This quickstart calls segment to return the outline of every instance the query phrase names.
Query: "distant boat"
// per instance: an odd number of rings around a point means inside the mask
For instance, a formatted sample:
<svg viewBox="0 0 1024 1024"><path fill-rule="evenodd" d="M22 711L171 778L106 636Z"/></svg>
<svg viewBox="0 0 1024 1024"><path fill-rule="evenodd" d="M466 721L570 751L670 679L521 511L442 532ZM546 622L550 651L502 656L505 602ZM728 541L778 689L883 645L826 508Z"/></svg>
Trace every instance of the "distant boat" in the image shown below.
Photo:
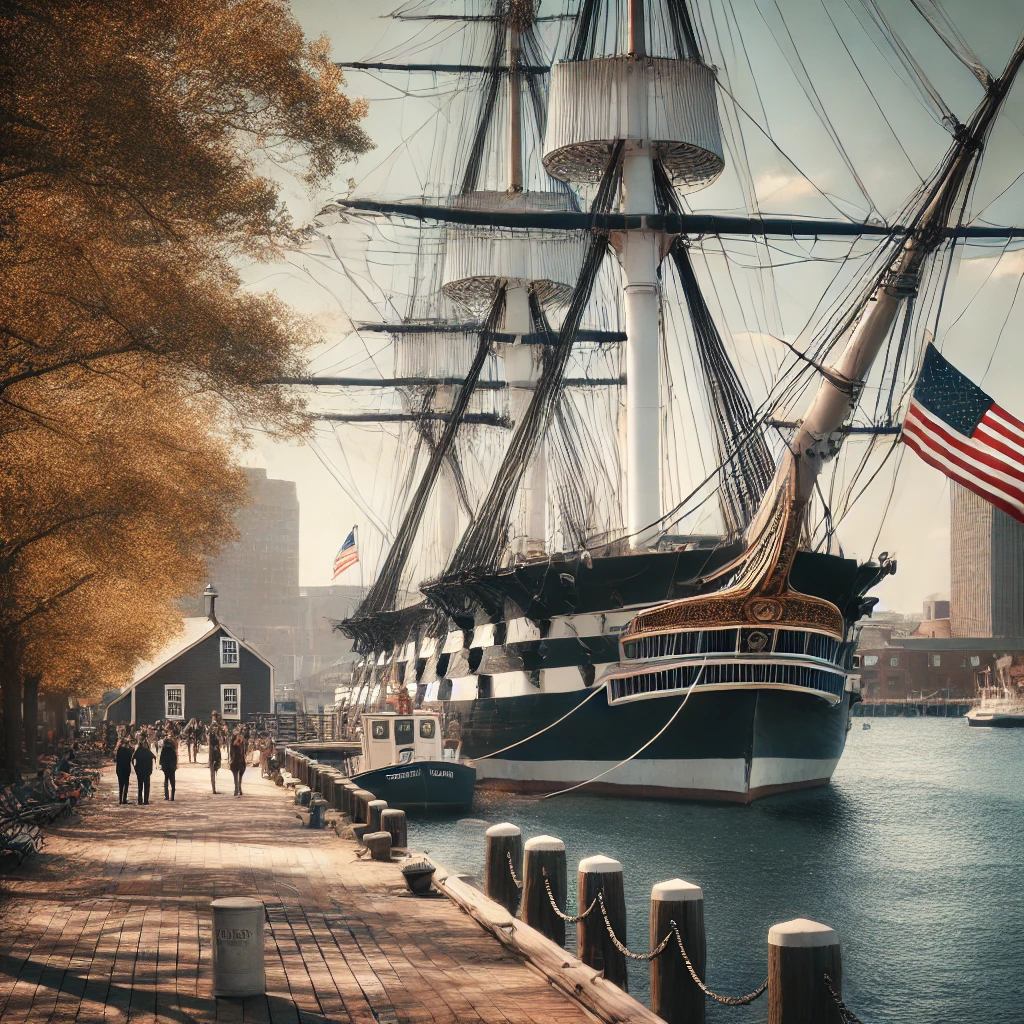
<svg viewBox="0 0 1024 1024"><path fill-rule="evenodd" d="M1024 702L1004 686L1001 691L991 688L985 690L978 706L970 709L966 716L968 725L974 727L1013 728L1024 728Z"/></svg>

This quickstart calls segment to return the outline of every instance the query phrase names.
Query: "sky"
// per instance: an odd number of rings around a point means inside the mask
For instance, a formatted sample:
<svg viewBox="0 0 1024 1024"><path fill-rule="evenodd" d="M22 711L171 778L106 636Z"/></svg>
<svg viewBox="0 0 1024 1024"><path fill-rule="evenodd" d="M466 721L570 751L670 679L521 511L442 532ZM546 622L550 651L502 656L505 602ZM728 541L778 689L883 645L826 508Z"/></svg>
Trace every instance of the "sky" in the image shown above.
<svg viewBox="0 0 1024 1024"><path fill-rule="evenodd" d="M749 171L729 168L717 184L689 198L694 209L737 210L744 206L744 183L765 213L866 217L869 195L883 214L891 214L943 153L949 137L888 53L870 13L886 18L949 108L964 119L981 96L981 87L906 0L699 0L698 11L723 82L744 112L730 105L725 128L742 134ZM340 583L368 581L398 517L407 461L402 460L395 431L320 424L310 444L279 444L254 432L252 446L239 459L297 484L300 507L300 580L303 585L330 584L333 555L352 526L359 524L363 563ZM244 269L246 288L274 290L310 320L321 342L311 351L310 371L386 377L392 368L384 336L354 335L351 321L399 315L408 285L407 263L370 265L364 252L370 228L350 222L324 231L346 264L344 270L322 244L278 264ZM465 135L465 109L433 79L350 72L349 91L371 100L365 127L377 148L341 169L329 186L311 195L287 175L281 177L283 193L296 221L308 222L354 178L357 195L389 199L419 195L447 152ZM927 595L949 590L949 486L943 476L902 450L885 467L837 532L845 553L864 558L886 550L898 559L899 571L874 591L886 608L915 613ZM1024 417L1021 388L1024 303L1017 305L1024 251L971 248L954 266L941 311L930 321L941 350L1006 408ZM744 258L756 262L759 253L737 244L728 255L705 251L703 263L695 259L711 305L756 399L762 382L789 354L776 338L797 342L832 271L829 264L799 265L781 250L773 255L773 299L747 299L718 285ZM329 35L335 60L431 59L430 54L460 52L449 22L439 31L388 17L398 0L292 0L293 12L309 36ZM1024 83L1011 94L972 198L971 214L996 224L1024 223L1024 184L1016 180L1024 161ZM1024 24L1024 8L1013 0L946 1L943 8L987 67L998 74ZM693 403L686 365L668 354L675 387L670 396L680 447L680 488L701 471ZM791 41L839 138L830 138L786 56ZM312 400L316 408L381 408L379 397L319 391ZM464 11L461 0L436 0L432 11ZM565 9L545 0L541 15Z"/></svg>

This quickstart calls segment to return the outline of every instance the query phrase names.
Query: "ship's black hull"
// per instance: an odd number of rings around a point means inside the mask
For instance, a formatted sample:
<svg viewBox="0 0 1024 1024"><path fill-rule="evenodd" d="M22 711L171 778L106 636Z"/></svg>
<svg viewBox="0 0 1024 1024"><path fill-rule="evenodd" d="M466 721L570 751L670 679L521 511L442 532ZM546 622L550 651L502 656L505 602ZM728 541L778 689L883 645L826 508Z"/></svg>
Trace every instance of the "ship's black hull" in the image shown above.
<svg viewBox="0 0 1024 1024"><path fill-rule="evenodd" d="M584 691L445 703L449 718L458 723L465 756L475 761L479 786L522 792L551 792L586 782L582 791L664 799L690 799L747 802L777 792L827 784L844 747L849 718L849 696L833 704L816 695L769 689L697 689L662 735L654 739L681 705L682 694L609 705L605 692Z"/></svg>

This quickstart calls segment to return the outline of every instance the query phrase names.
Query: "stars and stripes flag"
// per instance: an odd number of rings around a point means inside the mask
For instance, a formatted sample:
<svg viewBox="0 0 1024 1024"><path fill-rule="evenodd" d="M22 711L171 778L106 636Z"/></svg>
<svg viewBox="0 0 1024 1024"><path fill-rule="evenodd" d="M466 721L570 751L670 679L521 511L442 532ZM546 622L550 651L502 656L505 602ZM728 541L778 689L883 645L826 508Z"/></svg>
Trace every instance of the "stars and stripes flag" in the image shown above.
<svg viewBox="0 0 1024 1024"><path fill-rule="evenodd" d="M353 527L335 557L334 562L333 579L337 579L345 570L356 564L359 560L356 542L356 527Z"/></svg>
<svg viewBox="0 0 1024 1024"><path fill-rule="evenodd" d="M1018 520L1024 523L1024 423L997 405L992 398L949 363L933 346L929 344L903 427L902 440L926 462Z"/></svg>

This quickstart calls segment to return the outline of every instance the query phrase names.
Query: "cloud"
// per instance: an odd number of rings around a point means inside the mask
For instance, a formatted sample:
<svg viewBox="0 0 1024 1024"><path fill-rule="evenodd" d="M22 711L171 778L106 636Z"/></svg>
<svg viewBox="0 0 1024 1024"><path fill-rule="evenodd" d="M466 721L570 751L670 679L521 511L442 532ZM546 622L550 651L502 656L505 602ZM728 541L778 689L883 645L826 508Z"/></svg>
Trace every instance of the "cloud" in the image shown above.
<svg viewBox="0 0 1024 1024"><path fill-rule="evenodd" d="M982 279L988 278L997 279L1009 278L1015 280L1024 275L1024 247L994 255L971 257L964 257L961 266L962 272L973 274Z"/></svg>
<svg viewBox="0 0 1024 1024"><path fill-rule="evenodd" d="M754 185L759 201L788 201L798 199L802 197L818 195L818 191L813 184L801 175L779 172L768 172L755 177Z"/></svg>

